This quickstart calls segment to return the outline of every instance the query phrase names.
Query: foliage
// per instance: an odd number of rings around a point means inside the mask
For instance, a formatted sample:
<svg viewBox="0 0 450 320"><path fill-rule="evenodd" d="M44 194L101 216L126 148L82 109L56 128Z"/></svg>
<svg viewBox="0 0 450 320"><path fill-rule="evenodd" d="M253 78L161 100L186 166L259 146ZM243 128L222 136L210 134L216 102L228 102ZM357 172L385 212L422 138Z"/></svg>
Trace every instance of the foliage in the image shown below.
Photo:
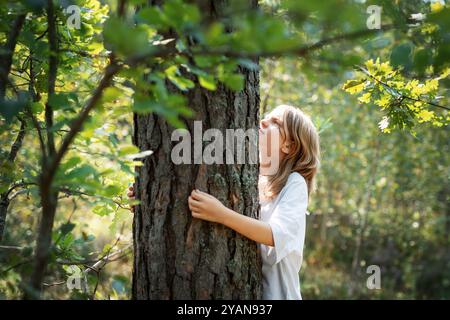
<svg viewBox="0 0 450 320"><path fill-rule="evenodd" d="M412 19L421 20L425 19L424 23L415 25L407 39L396 39L389 56L390 61L381 62L379 58L367 60L363 66L355 66L361 72L356 79L349 80L344 84L343 89L351 94L360 94L359 102L365 104L374 104L384 111L385 115L378 125L383 132L389 132L397 128L402 129L406 128L412 130L417 123L430 123L435 126L447 125L449 121L448 114L440 114L442 110L449 110L447 96L438 95L439 81L444 82L444 86L448 86L448 78L450 71L448 56L448 16L450 12L450 8L439 2L432 2L423 12L411 15Z"/></svg>
<svg viewBox="0 0 450 320"><path fill-rule="evenodd" d="M416 123L430 122L433 126L442 126L448 123L449 119L448 116L436 114L432 107L436 108L446 109L446 107L441 106L433 102L437 96L439 80L444 79L450 74L450 68L447 68L439 77L425 80L422 84L416 79L406 80L398 70L394 70L388 62L382 63L378 61L369 60L365 63L365 67L359 67L363 74L358 80L349 80L344 84L343 89L352 94L361 94L358 101L362 103L373 103L379 107L387 114L379 124L380 129L384 132L391 132L392 129L412 129Z"/></svg>

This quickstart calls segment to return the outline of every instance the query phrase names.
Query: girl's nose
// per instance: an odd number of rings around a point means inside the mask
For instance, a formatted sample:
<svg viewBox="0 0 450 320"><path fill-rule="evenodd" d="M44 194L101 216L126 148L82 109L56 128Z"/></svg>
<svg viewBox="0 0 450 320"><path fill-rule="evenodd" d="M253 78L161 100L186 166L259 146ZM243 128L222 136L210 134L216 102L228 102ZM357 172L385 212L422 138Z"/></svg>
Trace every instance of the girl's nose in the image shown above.
<svg viewBox="0 0 450 320"><path fill-rule="evenodd" d="M260 125L261 128L267 128L268 126L268 121L266 120L261 120Z"/></svg>

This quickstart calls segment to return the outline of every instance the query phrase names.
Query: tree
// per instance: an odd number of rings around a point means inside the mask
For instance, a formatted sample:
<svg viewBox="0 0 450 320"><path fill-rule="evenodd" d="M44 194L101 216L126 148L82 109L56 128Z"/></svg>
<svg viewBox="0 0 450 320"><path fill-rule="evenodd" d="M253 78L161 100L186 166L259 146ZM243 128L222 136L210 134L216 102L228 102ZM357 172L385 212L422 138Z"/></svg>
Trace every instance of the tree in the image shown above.
<svg viewBox="0 0 450 320"><path fill-rule="evenodd" d="M190 192L195 188L209 192L238 212L256 218L258 214L258 166L253 164L213 165L199 164L193 165L185 164L175 165L171 159L171 151L174 144L171 140L173 128L161 115L135 115L135 143L143 151L150 149L154 152L137 171L136 192L141 202L137 207L134 220L134 246L133 299L257 299L261 297L261 269L256 244L224 227L196 220L191 217L187 202ZM194 118L184 121L193 138L194 128L193 121L200 120L204 131L210 128L220 129L225 137L225 129L255 129L259 122L259 72L240 66L238 72L244 76L244 89L236 93L220 83L213 92L201 87L197 80L195 87L185 93L189 106L194 112ZM214 16L225 5L225 1L213 1L202 10L206 18ZM179 91L172 85L170 91Z"/></svg>
<svg viewBox="0 0 450 320"><path fill-rule="evenodd" d="M144 165L137 169L136 192L142 202L137 207L134 220L134 248L135 256L133 280L133 297L137 299L256 299L260 297L260 268L256 244L221 226L192 219L186 200L193 189L198 188L214 195L226 205L243 214L257 218L258 212L258 166L249 164L219 165L200 164L196 165L183 164L175 165L171 159L171 149L175 143L170 141L173 128L159 115L137 115L135 119L135 141L140 150L154 150L153 155L144 161ZM189 105L196 114L195 119L202 121L203 129L218 128L225 132L226 128L247 129L255 127L258 122L259 106L258 71L253 71L242 68L242 72L245 76L245 87L243 91L236 93L220 85L212 92L197 86L189 91L187 95ZM193 134L193 120L188 120L186 125Z"/></svg>

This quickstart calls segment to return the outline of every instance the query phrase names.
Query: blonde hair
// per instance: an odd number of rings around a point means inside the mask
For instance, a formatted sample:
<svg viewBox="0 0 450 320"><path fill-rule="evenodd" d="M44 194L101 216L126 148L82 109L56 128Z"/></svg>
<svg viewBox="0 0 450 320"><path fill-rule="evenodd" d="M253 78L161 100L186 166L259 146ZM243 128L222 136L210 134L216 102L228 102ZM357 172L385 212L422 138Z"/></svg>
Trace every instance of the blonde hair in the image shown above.
<svg viewBox="0 0 450 320"><path fill-rule="evenodd" d="M271 199L280 193L287 181L290 174L296 172L302 175L307 183L308 198L315 189L315 177L318 171L320 164L320 154L319 135L310 117L297 108L287 105L280 105L275 108L281 108L283 112L283 120L282 118L283 129L281 133L284 144L287 140L290 145L290 152L280 162L278 171L274 175L268 176L264 188L264 192L265 196Z"/></svg>

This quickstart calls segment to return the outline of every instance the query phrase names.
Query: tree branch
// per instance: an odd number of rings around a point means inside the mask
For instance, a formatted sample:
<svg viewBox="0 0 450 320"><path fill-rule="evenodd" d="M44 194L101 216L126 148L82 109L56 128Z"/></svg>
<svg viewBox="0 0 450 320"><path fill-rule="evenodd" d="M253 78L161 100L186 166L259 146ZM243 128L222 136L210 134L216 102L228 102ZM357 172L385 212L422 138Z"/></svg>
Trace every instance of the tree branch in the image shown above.
<svg viewBox="0 0 450 320"><path fill-rule="evenodd" d="M22 146L26 130L26 121L19 119L21 123L20 129L18 134L12 146L7 158L7 162L13 163L16 157L18 152ZM0 195L0 242L2 241L5 228L6 222L7 213L10 202L9 195L10 189Z"/></svg>
<svg viewBox="0 0 450 320"><path fill-rule="evenodd" d="M283 50L277 51L250 53L242 52L226 49L211 49L203 48L200 50L192 50L192 54L209 55L224 55L229 57L244 58L277 57L287 55L292 55L302 57L306 56L313 51L318 50L328 45L335 43L359 38L375 34L383 31L387 31L393 29L394 25L385 25L378 29L364 29L328 38L323 39L312 44L302 46L288 50Z"/></svg>
<svg viewBox="0 0 450 320"><path fill-rule="evenodd" d="M49 156L52 157L55 153L55 148L54 135L52 131L53 121L53 111L52 107L49 102L49 99L54 95L55 91L55 87L57 75L58 61L58 38L56 24L56 17L54 7L53 0L47 0L47 11L48 33L48 39L50 50L49 60L48 83L48 99L45 108L45 114L47 135L48 151Z"/></svg>
<svg viewBox="0 0 450 320"><path fill-rule="evenodd" d="M419 99L410 97L399 92L394 88L393 88L373 75L366 69L360 66L355 66L358 70L362 72L369 77L384 87L396 92L398 94L397 98L402 99L406 99L410 100L427 104L436 107L449 111L450 109L448 107L436 104L432 102ZM388 89L387 91L388 93L392 95Z"/></svg>
<svg viewBox="0 0 450 320"><path fill-rule="evenodd" d="M77 190L73 190L68 188L61 187L60 190L61 192L66 194L68 196L75 195L91 197L109 200L113 201L117 206L121 208L126 210L130 210L132 208L123 206L121 203L113 199L106 197L98 195L89 194L82 191Z"/></svg>
<svg viewBox="0 0 450 320"><path fill-rule="evenodd" d="M45 163L47 158L47 154L45 145L44 138L42 134L42 130L36 118L32 112L31 108L27 107L26 110L26 114L30 117L31 121L37 132L41 150L42 155L43 159L42 158L43 163Z"/></svg>
<svg viewBox="0 0 450 320"><path fill-rule="evenodd" d="M21 123L20 129L15 141L14 141L7 159L8 159L8 161L12 162L14 161L16 157L18 152L22 146L22 145L26 130L26 122L22 119L18 119Z"/></svg>
<svg viewBox="0 0 450 320"><path fill-rule="evenodd" d="M30 107L28 107L26 111L32 122L37 132L39 140L42 156L42 164L45 164L47 161L47 154L44 139L41 130L41 128ZM30 51L29 68L30 74L30 78L28 90L30 95L34 103L40 100L40 94L36 93L35 86L35 79L36 75L34 69L34 63L33 52Z"/></svg>
<svg viewBox="0 0 450 320"><path fill-rule="evenodd" d="M18 38L26 18L26 14L18 15L14 21L9 33L7 39L5 46L0 51L0 101L4 99L8 82L8 76L10 72L12 63L12 58L14 53Z"/></svg>

